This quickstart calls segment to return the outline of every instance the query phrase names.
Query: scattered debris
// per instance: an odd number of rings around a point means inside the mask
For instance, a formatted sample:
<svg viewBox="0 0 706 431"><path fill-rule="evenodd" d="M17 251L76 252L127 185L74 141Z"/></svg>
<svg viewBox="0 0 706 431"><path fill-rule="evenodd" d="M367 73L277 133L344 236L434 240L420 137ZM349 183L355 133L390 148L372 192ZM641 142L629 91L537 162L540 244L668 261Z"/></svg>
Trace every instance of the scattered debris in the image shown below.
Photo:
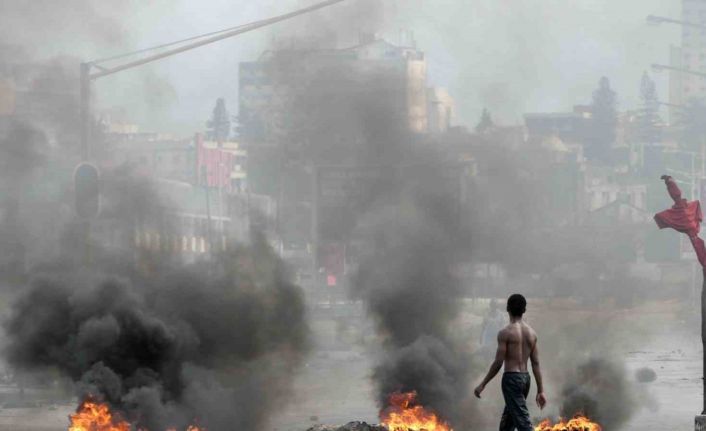
<svg viewBox="0 0 706 431"><path fill-rule="evenodd" d="M388 431L385 427L381 425L372 425L365 422L354 421L340 427L329 425L317 425L308 429L307 431Z"/></svg>
<svg viewBox="0 0 706 431"><path fill-rule="evenodd" d="M651 368L647 367L644 367L637 370L635 374L636 380L641 383L649 383L653 382L657 379L657 375L655 371Z"/></svg>

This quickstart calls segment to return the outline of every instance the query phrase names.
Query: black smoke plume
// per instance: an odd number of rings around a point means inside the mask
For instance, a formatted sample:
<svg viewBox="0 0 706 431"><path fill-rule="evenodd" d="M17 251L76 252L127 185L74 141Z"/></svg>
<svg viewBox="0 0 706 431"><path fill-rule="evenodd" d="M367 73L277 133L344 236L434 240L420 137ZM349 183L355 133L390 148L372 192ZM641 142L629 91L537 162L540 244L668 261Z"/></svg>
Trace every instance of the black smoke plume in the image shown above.
<svg viewBox="0 0 706 431"><path fill-rule="evenodd" d="M370 253L364 256L353 280L353 293L364 300L370 314L376 321L383 340L383 352L373 375L378 391L378 401L381 409L387 406L389 395L397 391L406 392L417 391L420 405L431 408L454 425L463 425L466 417L464 403L468 390L471 360L463 346L452 334L453 323L459 315L463 290L453 270L470 255L470 235L461 222L458 197L453 195L448 179L444 180L439 168L432 164L416 168L413 173L399 175L397 183L388 189L396 192L397 198L387 194L362 221L361 225L369 227L372 240Z"/></svg>
<svg viewBox="0 0 706 431"><path fill-rule="evenodd" d="M419 403L436 411L445 419L455 424L464 424L464 401L467 395L470 360L463 343L457 342L451 329L460 311L463 289L454 273L470 253L470 234L464 225L462 184L466 180L461 162L447 160L423 135L413 133L408 109L407 78L388 62L351 61L351 56L325 51L317 41L325 37L320 32L277 47L271 55L266 71L281 94L268 132L274 142L280 142L287 161L300 156L307 164L344 166L375 173L355 185L356 195L345 209L334 215L328 207L320 211L320 230L324 239L362 244L355 252L357 266L351 281L351 296L363 300L383 340L383 350L373 374L380 409L387 407L390 395L397 391L417 391ZM378 2L362 1L337 11L354 21L359 13L374 24L384 10ZM309 192L298 199L308 199ZM305 185L297 190L310 190Z"/></svg>
<svg viewBox="0 0 706 431"><path fill-rule="evenodd" d="M68 268L37 274L15 304L5 327L9 339L5 354L10 364L20 369L56 368L75 381L81 399L92 397L109 403L137 426L154 431L176 426L181 429L194 422L214 430L239 428L260 429L266 424L271 407L287 394L287 383L306 349L307 339L304 306L299 289L288 281L285 269L260 236L250 246L237 248L219 258L220 267L215 271L211 264L161 270L159 276L124 275L120 269L85 270Z"/></svg>
<svg viewBox="0 0 706 431"><path fill-rule="evenodd" d="M593 421L598 423L606 429L615 430L620 429L632 416L639 406L639 402L635 385L627 376L624 364L604 359L594 358L580 364L569 377L562 390L561 395L562 399L560 413L564 418L570 418L579 413L583 413Z"/></svg>

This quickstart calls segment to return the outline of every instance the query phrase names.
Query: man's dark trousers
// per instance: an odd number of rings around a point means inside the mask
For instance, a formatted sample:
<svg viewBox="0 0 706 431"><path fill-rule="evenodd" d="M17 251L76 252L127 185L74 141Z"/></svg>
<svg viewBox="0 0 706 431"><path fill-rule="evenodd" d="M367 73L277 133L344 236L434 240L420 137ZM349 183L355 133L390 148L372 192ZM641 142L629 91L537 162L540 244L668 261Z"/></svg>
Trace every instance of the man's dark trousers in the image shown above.
<svg viewBox="0 0 706 431"><path fill-rule="evenodd" d="M519 431L533 431L526 402L530 389L530 375L526 372L504 372L501 385L503 395L506 405L501 419L499 431L512 431L516 429Z"/></svg>

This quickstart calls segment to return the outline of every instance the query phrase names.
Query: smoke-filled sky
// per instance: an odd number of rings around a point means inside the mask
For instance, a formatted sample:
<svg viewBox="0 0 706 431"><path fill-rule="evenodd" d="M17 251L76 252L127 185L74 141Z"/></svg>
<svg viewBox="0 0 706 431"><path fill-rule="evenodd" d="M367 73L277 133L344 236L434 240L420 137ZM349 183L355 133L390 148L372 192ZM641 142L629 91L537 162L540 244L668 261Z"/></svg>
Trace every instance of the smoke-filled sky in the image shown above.
<svg viewBox="0 0 706 431"><path fill-rule="evenodd" d="M355 22L375 30L395 43L402 28L414 31L419 47L427 52L431 83L449 88L458 102L459 122L474 125L482 108L487 105L503 123L520 123L522 112L570 109L573 104L588 102L600 76L607 75L618 92L621 110L633 108L638 102L639 78L652 62L667 63L669 45L679 43L679 28L674 26L653 27L645 24L645 15L652 14L679 17L681 8L679 0L380 0L374 16L357 15ZM210 0L108 1L71 0L60 4L45 0L34 1L0 0L1 21L15 24L1 31L4 40L21 42L40 54L65 54L85 58L94 58L224 28L289 11L315 0ZM325 25L339 13L347 13L354 7L334 6L320 19L303 19L229 40L166 60L142 70L104 79L97 87L102 106L118 104L133 115L147 129L173 130L189 133L202 127L218 97L225 97L233 115L237 107L238 62L253 60L276 39L290 35L303 25ZM667 99L666 76L656 75L662 99ZM339 38L342 46L356 41ZM370 0L348 0L352 2L376 3Z"/></svg>

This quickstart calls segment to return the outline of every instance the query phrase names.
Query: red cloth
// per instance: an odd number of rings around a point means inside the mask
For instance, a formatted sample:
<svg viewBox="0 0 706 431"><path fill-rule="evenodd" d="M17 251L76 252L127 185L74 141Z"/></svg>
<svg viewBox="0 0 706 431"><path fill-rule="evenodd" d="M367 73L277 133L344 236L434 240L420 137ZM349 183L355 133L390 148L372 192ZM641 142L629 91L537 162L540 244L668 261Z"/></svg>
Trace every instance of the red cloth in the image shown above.
<svg viewBox="0 0 706 431"><path fill-rule="evenodd" d="M703 240L698 237L700 229L700 224L703 218L699 201L693 201L689 202L681 197L681 192L675 181L669 176L665 181L669 195L673 199L675 203L671 208L656 214L654 218L657 224L660 229L671 228L688 235L700 263L706 269L706 247Z"/></svg>
<svg viewBox="0 0 706 431"><path fill-rule="evenodd" d="M688 202L681 197L681 192L675 181L671 177L665 180L668 191L675 203L671 208L656 214L654 218L660 229L671 228L688 235L691 237L698 235L700 228L700 224L703 218L699 201L694 201Z"/></svg>

